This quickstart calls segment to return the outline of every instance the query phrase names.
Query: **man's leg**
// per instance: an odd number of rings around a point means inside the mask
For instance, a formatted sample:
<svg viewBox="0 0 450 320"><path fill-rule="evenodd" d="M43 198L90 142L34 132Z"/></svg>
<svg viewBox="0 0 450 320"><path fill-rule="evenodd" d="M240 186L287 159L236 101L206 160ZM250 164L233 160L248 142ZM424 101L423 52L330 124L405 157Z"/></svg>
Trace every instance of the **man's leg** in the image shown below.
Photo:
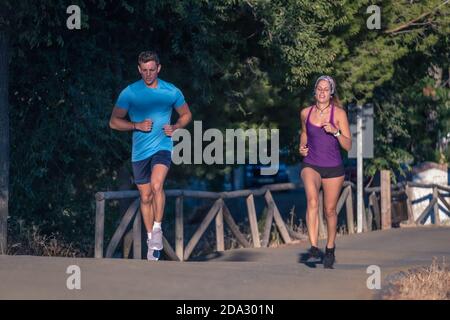
<svg viewBox="0 0 450 320"><path fill-rule="evenodd" d="M152 195L151 202L152 212L154 216L154 223L152 223L152 236L150 244L150 248L157 250L162 250L163 246L162 241L162 230L161 225L163 217L164 212L165 200L165 194L163 188L164 183L169 169L166 165L162 164L155 164L152 169L150 187Z"/></svg>
<svg viewBox="0 0 450 320"><path fill-rule="evenodd" d="M151 184L149 183L145 183L147 184L137 184L137 187L139 191L140 195L140 211L141 211L147 233L151 233L151 232L153 228L154 218L154 214L152 206L151 207L152 199Z"/></svg>
<svg viewBox="0 0 450 320"><path fill-rule="evenodd" d="M148 233L152 232L154 216L151 206L151 199L152 197L150 181L151 169L151 158L147 158L139 161L133 162L132 163L133 174L135 183L139 191L140 197L140 209L147 232Z"/></svg>
<svg viewBox="0 0 450 320"><path fill-rule="evenodd" d="M165 194L163 188L164 183L169 169L168 167L162 164L155 164L152 170L151 181L150 185L153 197L152 198L152 207L154 214L154 218L155 222L161 223L163 218L164 209L165 203Z"/></svg>
<svg viewBox="0 0 450 320"><path fill-rule="evenodd" d="M159 260L159 251L154 251L156 250L150 248L151 237L152 235L152 231L154 223L154 212L151 204L152 202L151 183L147 183L145 184L137 184L137 187L140 193L140 211L141 211L145 227L147 231L148 238L147 242L148 246L147 256L147 260Z"/></svg>
<svg viewBox="0 0 450 320"><path fill-rule="evenodd" d="M151 249L149 245L151 241L152 231L154 224L154 211L152 207L152 200L153 196L151 188L150 177L151 179L151 165L152 157L146 159L135 162L132 162L133 173L135 182L140 194L140 209L145 227L147 231L147 235L148 239L147 242L148 246L147 259L150 260L159 260L159 251Z"/></svg>

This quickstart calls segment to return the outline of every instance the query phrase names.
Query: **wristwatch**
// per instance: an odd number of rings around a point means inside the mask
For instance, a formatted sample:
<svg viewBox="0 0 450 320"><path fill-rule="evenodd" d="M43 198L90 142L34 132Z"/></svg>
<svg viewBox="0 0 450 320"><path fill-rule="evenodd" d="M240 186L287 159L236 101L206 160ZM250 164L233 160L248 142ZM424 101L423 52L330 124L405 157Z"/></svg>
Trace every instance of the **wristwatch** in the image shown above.
<svg viewBox="0 0 450 320"><path fill-rule="evenodd" d="M341 135L341 132L339 128L337 132L332 135L335 137L337 137Z"/></svg>

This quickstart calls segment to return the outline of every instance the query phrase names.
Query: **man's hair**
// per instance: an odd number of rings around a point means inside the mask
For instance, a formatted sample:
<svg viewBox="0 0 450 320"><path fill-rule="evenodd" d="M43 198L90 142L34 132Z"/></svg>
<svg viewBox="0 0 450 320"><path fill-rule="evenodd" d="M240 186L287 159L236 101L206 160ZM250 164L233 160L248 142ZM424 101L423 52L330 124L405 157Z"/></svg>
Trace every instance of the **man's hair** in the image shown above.
<svg viewBox="0 0 450 320"><path fill-rule="evenodd" d="M151 61L155 61L155 62L158 66L160 63L159 58L156 52L152 51L144 51L139 54L138 60L138 64L145 63Z"/></svg>

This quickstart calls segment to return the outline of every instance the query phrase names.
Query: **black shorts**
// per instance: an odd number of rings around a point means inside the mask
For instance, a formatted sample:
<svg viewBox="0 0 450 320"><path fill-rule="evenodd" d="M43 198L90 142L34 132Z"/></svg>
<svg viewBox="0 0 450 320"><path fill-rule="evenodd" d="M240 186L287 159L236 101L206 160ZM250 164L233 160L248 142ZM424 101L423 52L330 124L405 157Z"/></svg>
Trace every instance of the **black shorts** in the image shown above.
<svg viewBox="0 0 450 320"><path fill-rule="evenodd" d="M332 167L324 167L318 166L303 162L302 165L302 169L305 168L311 168L320 174L321 178L325 179L328 178L332 178L344 176L345 174L344 166L342 164L338 166Z"/></svg>
<svg viewBox="0 0 450 320"><path fill-rule="evenodd" d="M132 162L132 167L134 178L134 184L145 184L150 182L150 178L152 170L154 165L158 164L162 164L170 168L171 160L171 151L165 150L160 150L156 152L156 153L149 157L140 161Z"/></svg>

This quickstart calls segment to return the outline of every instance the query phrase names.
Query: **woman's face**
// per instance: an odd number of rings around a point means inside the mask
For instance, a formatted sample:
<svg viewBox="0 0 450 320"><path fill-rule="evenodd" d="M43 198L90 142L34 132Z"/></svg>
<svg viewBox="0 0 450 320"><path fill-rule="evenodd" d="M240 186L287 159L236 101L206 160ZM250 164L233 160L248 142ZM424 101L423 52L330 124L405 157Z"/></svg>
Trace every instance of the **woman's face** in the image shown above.
<svg viewBox="0 0 450 320"><path fill-rule="evenodd" d="M325 80L320 80L316 88L315 94L315 98L317 102L322 103L328 103L330 100L331 94L331 90L329 82Z"/></svg>

